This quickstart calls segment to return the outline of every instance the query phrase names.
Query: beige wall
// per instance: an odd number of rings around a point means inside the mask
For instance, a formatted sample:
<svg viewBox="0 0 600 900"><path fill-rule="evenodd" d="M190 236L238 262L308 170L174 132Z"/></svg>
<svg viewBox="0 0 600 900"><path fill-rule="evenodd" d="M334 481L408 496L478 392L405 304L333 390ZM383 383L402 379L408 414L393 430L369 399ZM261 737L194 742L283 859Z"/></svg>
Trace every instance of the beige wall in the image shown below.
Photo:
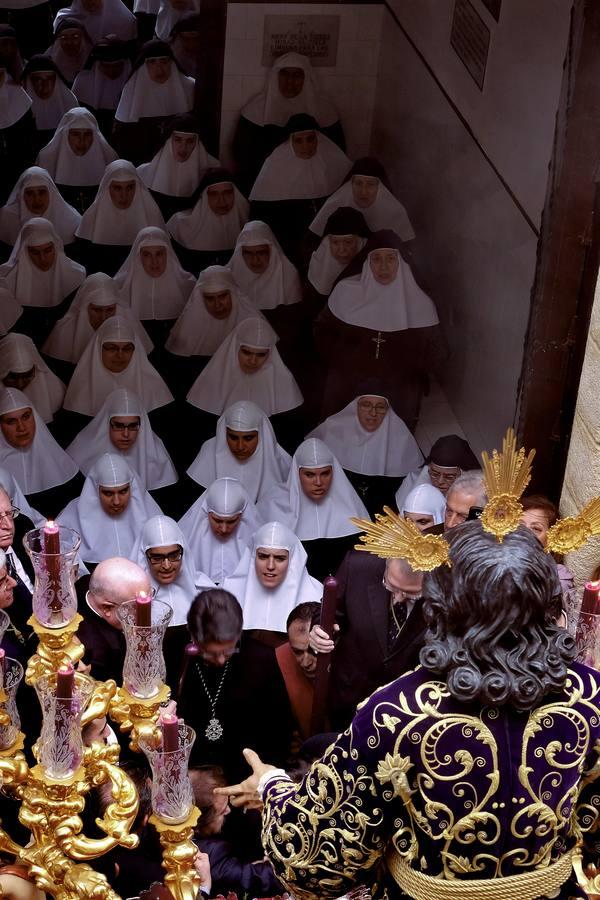
<svg viewBox="0 0 600 900"><path fill-rule="evenodd" d="M478 0L472 0L493 31L483 94L448 43L454 0L391 0L400 21L474 133L474 140L420 57L389 13L384 21L372 150L385 164L399 197L406 205L417 234L413 255L435 302L453 353L441 386L475 451L496 446L507 425L513 422L536 260L537 236L511 196L511 191L537 226L543 204L568 33L570 3L566 0L503 0L500 22L496 23Z"/></svg>
<svg viewBox="0 0 600 900"><path fill-rule="evenodd" d="M562 516L574 515L593 497L600 495L600 409L599 394L600 372L600 279L596 290L578 396L560 505ZM579 551L570 555L567 562L580 585L590 578L592 571L600 562L600 536L593 539Z"/></svg>

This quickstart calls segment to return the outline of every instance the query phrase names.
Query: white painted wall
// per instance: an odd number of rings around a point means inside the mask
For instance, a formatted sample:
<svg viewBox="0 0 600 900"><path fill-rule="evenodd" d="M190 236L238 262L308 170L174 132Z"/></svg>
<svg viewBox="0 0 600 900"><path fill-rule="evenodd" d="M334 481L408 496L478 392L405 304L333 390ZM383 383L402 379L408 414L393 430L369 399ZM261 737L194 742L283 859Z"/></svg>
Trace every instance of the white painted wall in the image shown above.
<svg viewBox="0 0 600 900"><path fill-rule="evenodd" d="M494 446L513 419L536 260L537 237L502 182L393 18L387 13L383 24L378 89L373 125L372 152L386 165L396 192L409 211L417 236L413 253L436 305L453 354L441 386L475 451ZM543 205L569 27L570 0L503 0L500 22L496 23L478 0L473 1L492 29L488 69L482 94L449 43L453 0L392 0L398 17L468 123L488 156L537 226Z"/></svg>
<svg viewBox="0 0 600 900"><path fill-rule="evenodd" d="M346 136L349 156L354 158L366 155L370 143L376 92L383 7L368 5L259 3L255 4L229 3L228 9L223 84L220 158L224 165L231 165L231 143L240 111L247 101L262 89L268 69L261 65L265 14L319 15L340 15L340 25L337 63L335 67L318 67L316 71L318 80L338 108Z"/></svg>

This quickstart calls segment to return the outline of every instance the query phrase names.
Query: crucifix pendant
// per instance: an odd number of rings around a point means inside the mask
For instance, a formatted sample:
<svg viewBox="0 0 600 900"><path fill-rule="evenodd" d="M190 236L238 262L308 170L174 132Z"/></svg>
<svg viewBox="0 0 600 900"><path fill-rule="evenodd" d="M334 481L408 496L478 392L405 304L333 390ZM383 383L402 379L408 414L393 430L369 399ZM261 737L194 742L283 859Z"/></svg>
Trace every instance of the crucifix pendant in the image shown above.
<svg viewBox="0 0 600 900"><path fill-rule="evenodd" d="M209 720L208 726L207 726L205 731L205 735L208 740L214 741L218 740L222 737L223 733L223 728L221 724L217 718L213 717Z"/></svg>
<svg viewBox="0 0 600 900"><path fill-rule="evenodd" d="M381 331L377 331L377 337L370 339L376 344L375 359L379 359L380 355L380 344L385 343L387 340L381 337Z"/></svg>

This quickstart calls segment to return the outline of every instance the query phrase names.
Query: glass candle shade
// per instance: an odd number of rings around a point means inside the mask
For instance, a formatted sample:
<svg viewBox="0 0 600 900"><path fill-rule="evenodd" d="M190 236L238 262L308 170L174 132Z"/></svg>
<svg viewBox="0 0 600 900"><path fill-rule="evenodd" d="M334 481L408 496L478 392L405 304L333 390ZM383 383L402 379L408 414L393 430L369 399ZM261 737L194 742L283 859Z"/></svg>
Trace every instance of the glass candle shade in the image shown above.
<svg viewBox="0 0 600 900"><path fill-rule="evenodd" d="M164 753L162 742L157 742L142 736L137 742L149 761L152 771L151 803L154 814L163 821L169 824L178 824L186 820L194 807L194 795L188 772L189 759L196 735L192 728L179 721L178 736L179 748Z"/></svg>
<svg viewBox="0 0 600 900"><path fill-rule="evenodd" d="M24 545L31 559L35 574L35 580L32 600L33 612L40 623L47 628L59 628L68 624L77 613L77 599L74 584L77 552L80 544L80 536L70 528L47 523L46 526L29 531L24 537ZM48 525L52 525L52 532L48 534Z"/></svg>
<svg viewBox="0 0 600 900"><path fill-rule="evenodd" d="M38 746L37 758L48 777L58 780L68 778L77 770L83 759L84 747L81 730L81 718L93 693L95 682L87 676L77 672L73 676L71 696L58 696L57 683L57 672L42 676L36 681L35 686L42 710L43 720Z"/></svg>
<svg viewBox="0 0 600 900"><path fill-rule="evenodd" d="M150 616L150 627L138 625L137 600L126 601L119 606L117 612L126 641L126 654L123 669L123 685L130 694L141 699L149 699L157 694L166 677L166 670L163 652L163 642L166 629L172 617L172 609L164 602L153 599L151 603Z"/></svg>
<svg viewBox="0 0 600 900"><path fill-rule="evenodd" d="M16 660L6 656L1 660L0 675L0 681L6 696L6 700L0 702L0 709L10 717L10 722L5 725L0 725L0 749L4 750L12 746L15 741L20 730L20 718L16 702L16 694L24 673L23 666Z"/></svg>
<svg viewBox="0 0 600 900"><path fill-rule="evenodd" d="M596 614L587 612L589 613L581 613L578 624L576 636L577 660L587 665L600 670L600 614Z"/></svg>

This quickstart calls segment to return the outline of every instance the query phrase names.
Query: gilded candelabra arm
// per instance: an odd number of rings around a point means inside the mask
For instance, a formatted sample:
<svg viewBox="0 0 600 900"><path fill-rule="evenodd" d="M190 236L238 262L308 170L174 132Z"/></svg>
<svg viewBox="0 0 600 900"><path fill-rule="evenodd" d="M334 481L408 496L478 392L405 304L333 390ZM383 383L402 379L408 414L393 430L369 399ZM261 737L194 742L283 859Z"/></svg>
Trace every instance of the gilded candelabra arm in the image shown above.
<svg viewBox="0 0 600 900"><path fill-rule="evenodd" d="M583 842L580 841L573 854L573 868L578 884L585 892L589 896L595 896L600 894L600 873L597 872L596 866L588 866L584 871L583 862Z"/></svg>
<svg viewBox="0 0 600 900"><path fill-rule="evenodd" d="M130 747L135 753L140 751L138 740L142 736L150 739L159 737L157 726L161 705L169 699L171 689L164 683L152 698L144 699L136 697L129 693L125 687L120 687L111 701L108 715L112 720L118 723L121 731L125 733L130 732Z"/></svg>
<svg viewBox="0 0 600 900"><path fill-rule="evenodd" d="M157 830L163 850L163 866L167 872L164 881L175 900L196 900L200 884L200 877L195 868L194 861L198 852L198 848L192 840L193 831L200 814L198 808L194 807L187 820L177 825L169 824L153 814L149 820Z"/></svg>
<svg viewBox="0 0 600 900"><path fill-rule="evenodd" d="M107 715L112 700L117 692L117 687L116 683L112 678L104 682L97 681L90 701L82 717L81 723L83 728L96 718L100 718Z"/></svg>
<svg viewBox="0 0 600 900"><path fill-rule="evenodd" d="M29 772L29 767L23 754L19 751L12 757L0 757L0 783L3 788L14 789L26 782Z"/></svg>
<svg viewBox="0 0 600 900"><path fill-rule="evenodd" d="M62 891L56 895L55 900L121 900L120 896L110 887L104 875L94 870L87 864L71 865L65 876Z"/></svg>
<svg viewBox="0 0 600 900"><path fill-rule="evenodd" d="M71 662L75 668L84 654L84 646L76 635L79 625L83 620L82 615L76 614L68 624L60 628L51 629L43 626L33 614L28 621L38 637L39 643L36 652L28 661L25 677L26 684L34 685L37 679L43 675L55 672L60 666Z"/></svg>

